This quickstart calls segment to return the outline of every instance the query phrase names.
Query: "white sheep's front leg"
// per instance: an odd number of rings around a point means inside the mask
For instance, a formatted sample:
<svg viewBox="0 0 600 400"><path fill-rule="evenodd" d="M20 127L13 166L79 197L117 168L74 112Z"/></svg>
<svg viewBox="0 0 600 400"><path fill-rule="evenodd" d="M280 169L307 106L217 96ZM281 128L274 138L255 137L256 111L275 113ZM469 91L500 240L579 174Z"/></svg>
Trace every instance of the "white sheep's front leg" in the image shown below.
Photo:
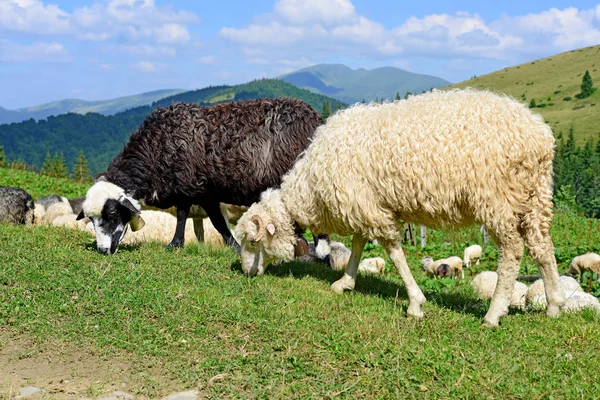
<svg viewBox="0 0 600 400"><path fill-rule="evenodd" d="M331 285L331 290L336 293L341 294L346 290L353 290L355 286L357 272L361 256L365 245L368 240L358 233L353 236L351 254L345 273L342 277Z"/></svg>
<svg viewBox="0 0 600 400"><path fill-rule="evenodd" d="M407 315L421 319L424 315L422 309L422 305L425 303L426 299L413 277L409 268L403 251L399 242L394 242L386 245L386 249L390 257L402 279L406 288L409 299L409 306L407 311Z"/></svg>

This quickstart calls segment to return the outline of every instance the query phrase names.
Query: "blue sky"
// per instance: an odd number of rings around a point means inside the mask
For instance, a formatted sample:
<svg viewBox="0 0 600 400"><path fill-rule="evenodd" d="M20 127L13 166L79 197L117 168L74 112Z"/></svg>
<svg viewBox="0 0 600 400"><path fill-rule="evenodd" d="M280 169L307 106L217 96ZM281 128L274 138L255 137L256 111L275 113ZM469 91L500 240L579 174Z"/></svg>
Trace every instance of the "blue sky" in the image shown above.
<svg viewBox="0 0 600 400"><path fill-rule="evenodd" d="M393 0L246 0L193 1L171 0L0 0L0 106L13 109L66 98L97 100L167 88L194 89L217 84L235 84L262 77L274 77L316 63L342 63L354 68L394 66L414 72L434 75L456 82L512 65L580 47L600 44L600 3L591 1L416 1L408 2Z"/></svg>

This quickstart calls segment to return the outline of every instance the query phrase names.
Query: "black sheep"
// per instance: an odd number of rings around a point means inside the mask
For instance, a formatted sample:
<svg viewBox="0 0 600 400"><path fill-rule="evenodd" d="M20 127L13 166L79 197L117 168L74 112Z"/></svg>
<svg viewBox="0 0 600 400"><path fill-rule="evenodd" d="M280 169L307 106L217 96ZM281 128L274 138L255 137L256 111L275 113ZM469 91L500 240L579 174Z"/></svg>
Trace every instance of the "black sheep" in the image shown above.
<svg viewBox="0 0 600 400"><path fill-rule="evenodd" d="M226 243L240 249L219 209L219 202L247 206L258 200L261 192L271 187L279 187L282 177L292 166L298 156L308 145L315 130L322 122L319 113L302 101L288 98L278 98L235 102L206 107L188 103L177 103L164 108L158 108L146 119L121 152L110 164L108 170L99 174L96 184L88 191L80 217L87 216L94 222L99 250L114 254L128 221L133 229L139 229L143 223L139 216L139 200L150 206L161 208L177 207L177 227L171 246L182 246L185 224L191 205L200 205L206 212L215 228L220 232Z"/></svg>

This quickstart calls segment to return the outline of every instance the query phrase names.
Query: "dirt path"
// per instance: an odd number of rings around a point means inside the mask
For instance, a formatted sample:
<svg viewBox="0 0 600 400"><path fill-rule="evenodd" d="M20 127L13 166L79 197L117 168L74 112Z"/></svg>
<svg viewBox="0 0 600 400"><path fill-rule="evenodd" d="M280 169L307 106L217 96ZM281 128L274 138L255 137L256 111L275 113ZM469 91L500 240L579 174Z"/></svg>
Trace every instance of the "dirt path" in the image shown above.
<svg viewBox="0 0 600 400"><path fill-rule="evenodd" d="M165 378L160 366L146 365L138 361L137 357L125 354L103 357L94 349L78 347L72 344L53 340L41 343L28 336L18 335L0 330L0 399L10 398L19 394L20 387L32 386L44 389L47 393L43 395L38 394L26 398L64 399L96 398L106 396L116 391L120 391L135 394L136 399L159 398L177 390L183 390L180 386Z"/></svg>

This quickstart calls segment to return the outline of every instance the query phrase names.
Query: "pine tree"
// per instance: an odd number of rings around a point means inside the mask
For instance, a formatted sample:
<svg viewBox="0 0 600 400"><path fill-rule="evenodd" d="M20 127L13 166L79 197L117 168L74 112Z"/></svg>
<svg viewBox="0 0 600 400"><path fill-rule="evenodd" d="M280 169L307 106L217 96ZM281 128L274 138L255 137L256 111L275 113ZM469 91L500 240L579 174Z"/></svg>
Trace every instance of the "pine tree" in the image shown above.
<svg viewBox="0 0 600 400"><path fill-rule="evenodd" d="M52 157L48 151L47 153L44 162L40 171L41 174L50 176L52 173Z"/></svg>
<svg viewBox="0 0 600 400"><path fill-rule="evenodd" d="M53 168L54 176L58 178L64 178L68 177L68 171L65 160L64 156L61 152L60 156L59 154L55 154L53 158Z"/></svg>
<svg viewBox="0 0 600 400"><path fill-rule="evenodd" d="M400 94L398 91L396 94L395 100L401 100Z"/></svg>
<svg viewBox="0 0 600 400"><path fill-rule="evenodd" d="M4 148L1 144L0 146L0 168L6 168L7 166L7 161L5 155Z"/></svg>
<svg viewBox="0 0 600 400"><path fill-rule="evenodd" d="M324 101L323 104L321 114L322 119L325 120L331 115L331 109L330 105L328 101Z"/></svg>
<svg viewBox="0 0 600 400"><path fill-rule="evenodd" d="M531 99L530 103L529 104L529 108L534 108L536 107L536 103L534 99Z"/></svg>
<svg viewBox="0 0 600 400"><path fill-rule="evenodd" d="M91 182L92 179L85 156L83 150L80 151L75 164L73 168L72 179L78 182L84 183Z"/></svg>
<svg viewBox="0 0 600 400"><path fill-rule="evenodd" d="M582 79L581 88L581 93L576 96L577 97L581 99L586 98L590 96L595 92L596 88L593 87L593 82L588 70L587 69Z"/></svg>
<svg viewBox="0 0 600 400"><path fill-rule="evenodd" d="M407 98L413 94L409 91L408 90L405 94L404 99L409 99Z"/></svg>

